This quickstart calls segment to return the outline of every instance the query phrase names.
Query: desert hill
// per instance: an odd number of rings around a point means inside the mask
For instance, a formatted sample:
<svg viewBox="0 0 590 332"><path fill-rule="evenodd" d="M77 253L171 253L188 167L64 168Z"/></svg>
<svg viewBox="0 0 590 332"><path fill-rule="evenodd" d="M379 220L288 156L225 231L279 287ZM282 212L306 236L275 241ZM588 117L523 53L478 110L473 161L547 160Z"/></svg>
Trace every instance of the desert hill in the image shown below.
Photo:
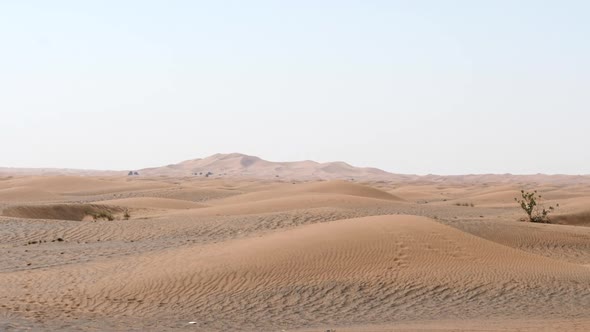
<svg viewBox="0 0 590 332"><path fill-rule="evenodd" d="M102 176L106 177L127 176L131 171L132 175L142 177L168 177L172 178L189 177L273 180L298 181L323 180L355 180L375 183L379 181L437 185L480 184L508 184L531 185L547 184L565 186L590 184L590 175L536 174L525 175L511 174L506 174L424 175L402 174L393 173L372 167L358 167L339 161L321 163L309 160L302 161L280 162L268 161L259 157L238 153L223 154L219 153L208 157L188 160L173 164L136 170L90 170L47 168L14 168L0 167L0 181L9 180L13 177L33 176Z"/></svg>
<svg viewBox="0 0 590 332"><path fill-rule="evenodd" d="M319 163L314 161L276 162L269 161L253 156L237 153L229 154L216 154L206 158L189 160L174 164L161 167L150 168L139 170L139 174L150 176L185 176L196 175L207 176L208 172L212 176L256 178L311 179L349 179L353 178L372 179L382 179L394 177L394 174L375 168L369 168L355 167L343 162L335 162Z"/></svg>
<svg viewBox="0 0 590 332"><path fill-rule="evenodd" d="M160 167L142 169L138 171L140 175L149 176L169 176L173 177L186 176L205 176L218 177L264 179L311 180L331 180L335 179L369 181L393 181L400 182L449 184L454 185L464 183L526 184L583 185L590 184L590 175L567 175L557 174L553 175L541 174L520 175L507 173L503 174L429 175L398 174L371 167L356 167L340 161L321 163L309 160L288 162L276 162L265 160L259 157L238 153L217 154L204 158L195 159Z"/></svg>

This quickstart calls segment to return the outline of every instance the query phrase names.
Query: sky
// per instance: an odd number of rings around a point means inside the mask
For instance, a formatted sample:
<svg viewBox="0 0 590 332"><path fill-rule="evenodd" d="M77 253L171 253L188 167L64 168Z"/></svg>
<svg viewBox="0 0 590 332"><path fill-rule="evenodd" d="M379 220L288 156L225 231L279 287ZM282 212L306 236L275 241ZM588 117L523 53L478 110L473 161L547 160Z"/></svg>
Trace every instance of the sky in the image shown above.
<svg viewBox="0 0 590 332"><path fill-rule="evenodd" d="M590 1L370 1L174 1L68 1L0 0L0 167L48 167L122 170L164 165L220 153L241 152L274 161L316 160L322 162L342 160L356 166L372 166L396 173L416 174L531 173L590 174Z"/></svg>

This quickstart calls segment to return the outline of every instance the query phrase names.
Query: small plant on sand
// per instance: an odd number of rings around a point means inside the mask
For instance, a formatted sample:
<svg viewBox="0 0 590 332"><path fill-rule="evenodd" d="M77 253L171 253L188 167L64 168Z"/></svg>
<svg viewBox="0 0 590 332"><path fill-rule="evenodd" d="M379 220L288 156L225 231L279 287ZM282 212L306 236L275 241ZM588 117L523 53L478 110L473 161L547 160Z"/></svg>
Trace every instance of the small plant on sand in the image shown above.
<svg viewBox="0 0 590 332"><path fill-rule="evenodd" d="M124 220L129 220L131 216L130 215L128 210L126 208L123 216Z"/></svg>
<svg viewBox="0 0 590 332"><path fill-rule="evenodd" d="M114 219L113 215L110 212L106 211L99 211L101 212L93 213L92 216L94 218L95 222L96 220L105 219L109 221L113 221Z"/></svg>
<svg viewBox="0 0 590 332"><path fill-rule="evenodd" d="M549 214L555 211L555 207L551 206L546 208L541 204L542 196L538 194L536 190L530 192L521 190L521 198L514 198L515 200L526 213L530 222L545 223L550 223ZM559 204L556 204L556 207L559 207Z"/></svg>

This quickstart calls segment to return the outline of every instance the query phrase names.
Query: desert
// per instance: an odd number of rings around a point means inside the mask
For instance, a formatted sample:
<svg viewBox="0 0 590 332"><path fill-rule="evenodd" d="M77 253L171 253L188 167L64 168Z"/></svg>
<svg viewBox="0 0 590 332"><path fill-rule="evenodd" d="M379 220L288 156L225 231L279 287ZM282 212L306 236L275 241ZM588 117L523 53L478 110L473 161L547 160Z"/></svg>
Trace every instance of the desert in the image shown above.
<svg viewBox="0 0 590 332"><path fill-rule="evenodd" d="M0 331L270 332L471 331L590 332L590 19L590 1L301 0L297 1L144 1L0 0Z"/></svg>
<svg viewBox="0 0 590 332"><path fill-rule="evenodd" d="M76 173L59 174L60 170L16 172L3 168L0 183L0 330L127 331L327 331L478 331L487 330L518 331L558 330L587 331L590 327L590 178L582 176L527 176L495 175L458 177L397 175L378 170L358 168L342 163L326 165L307 161L300 164L275 163L242 154L220 154L177 166L137 170L137 175ZM514 200L523 188L543 192L547 204L561 204L549 224L523 221L523 212Z"/></svg>

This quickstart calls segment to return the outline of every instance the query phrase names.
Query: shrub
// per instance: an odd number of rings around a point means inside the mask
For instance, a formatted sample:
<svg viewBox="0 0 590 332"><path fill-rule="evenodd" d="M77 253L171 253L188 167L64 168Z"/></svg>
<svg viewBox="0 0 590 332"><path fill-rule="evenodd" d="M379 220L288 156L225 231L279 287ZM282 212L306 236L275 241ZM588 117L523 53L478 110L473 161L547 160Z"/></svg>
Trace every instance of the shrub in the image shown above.
<svg viewBox="0 0 590 332"><path fill-rule="evenodd" d="M555 209L552 205L546 208L541 204L542 196L538 194L536 190L531 192L521 190L521 198L514 198L515 200L526 213L530 222L545 223L550 223L549 213L553 213ZM559 208L559 203L555 206Z"/></svg>
<svg viewBox="0 0 590 332"><path fill-rule="evenodd" d="M105 219L109 221L113 221L114 219L113 215L110 212L106 211L102 211L95 213L91 214L94 219L94 220Z"/></svg>
<svg viewBox="0 0 590 332"><path fill-rule="evenodd" d="M130 216L131 217L128 210L126 209L123 216L124 220L129 220Z"/></svg>

